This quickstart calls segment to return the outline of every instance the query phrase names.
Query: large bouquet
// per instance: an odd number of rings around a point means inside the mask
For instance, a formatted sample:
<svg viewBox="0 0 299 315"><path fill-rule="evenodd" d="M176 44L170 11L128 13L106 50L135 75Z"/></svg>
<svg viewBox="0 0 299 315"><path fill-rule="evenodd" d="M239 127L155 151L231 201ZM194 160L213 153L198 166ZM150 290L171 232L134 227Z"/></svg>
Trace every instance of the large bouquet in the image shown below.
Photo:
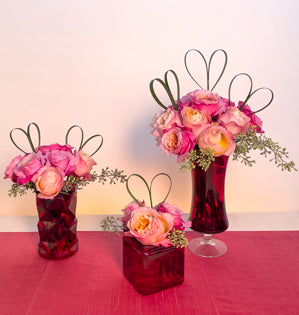
<svg viewBox="0 0 299 315"><path fill-rule="evenodd" d="M8 195L16 197L18 194L23 195L29 190L36 192L38 197L44 199L52 199L60 193L68 194L76 189L80 189L89 183L97 180L102 184L109 178L111 183L115 183L116 181L125 182L126 177L123 173L123 171L111 170L108 167L103 169L99 175L95 172L91 172L93 167L97 163L91 156L99 150L103 142L102 136L98 135L92 136L83 143L83 132L80 126L73 126L66 132L66 145L61 145L57 143L49 145L40 146L40 131L37 123L32 123L28 125L27 132L20 128L13 129L10 134L12 142L25 154L17 156L11 161L6 169L4 178L10 178L13 183ZM28 140L33 152L27 153L18 146L13 139L12 135L14 130L19 130L25 134ZM67 143L69 134L74 127L80 128L82 135L80 147L77 151ZM99 146L91 155L85 153L82 149L90 140L99 137L101 140ZM34 148L30 133L30 126L36 126L38 137L38 146Z"/></svg>
<svg viewBox="0 0 299 315"><path fill-rule="evenodd" d="M261 155L268 156L283 170L295 169L295 163L285 161L288 156L288 152L263 134L262 120L255 114L270 105L273 99L273 92L267 88L260 88L252 91L252 79L248 74L242 73L235 76L232 80L229 87L229 100L222 97L212 91L220 79L226 66L226 53L222 50L225 56L225 64L220 75L213 88L209 91L209 70L212 59L217 50L212 55L208 64L200 51L190 49L185 56L185 65L190 76L194 79L190 73L186 62L188 53L192 51L198 52L204 60L207 68L207 89L200 88L180 98L178 77L174 71L170 70L165 73L165 81L156 78L150 82L150 89L153 97L164 110L157 113L151 122L152 133L161 149L168 155L176 155L178 160L181 164L181 169L194 168L197 164L206 171L210 164L217 156L226 155L233 155L233 160L238 160L250 166L255 162L249 155L250 150L260 150ZM235 79L242 75L248 76L251 83L251 87L245 101L232 102L230 98L231 87ZM268 90L272 96L266 106L254 112L247 103L251 97L259 90ZM172 103L169 107L164 105L157 96L154 90L154 81L159 82L165 89ZM168 73L173 74L177 84L178 96L176 102L168 85Z"/></svg>
<svg viewBox="0 0 299 315"><path fill-rule="evenodd" d="M153 179L150 185L148 185L144 178L138 174L133 174L129 176L126 183L127 189L133 199L134 200L123 209L124 216L116 219L115 217L109 216L100 223L104 231L116 231L120 230L125 231L126 235L136 238L142 245L151 245L169 247L167 246L183 247L187 246L188 242L184 235L185 228L190 227L192 223L189 221L185 222L183 218L184 212L180 210L175 206L167 203L165 201L171 189L169 189L168 193L162 202L155 206L152 205L151 188L152 184L156 177L163 175L167 176L171 181L170 176L164 173L158 173ZM145 205L144 201L141 202L134 197L128 186L129 179L133 176L137 176L144 182L148 190L150 199L150 206Z"/></svg>

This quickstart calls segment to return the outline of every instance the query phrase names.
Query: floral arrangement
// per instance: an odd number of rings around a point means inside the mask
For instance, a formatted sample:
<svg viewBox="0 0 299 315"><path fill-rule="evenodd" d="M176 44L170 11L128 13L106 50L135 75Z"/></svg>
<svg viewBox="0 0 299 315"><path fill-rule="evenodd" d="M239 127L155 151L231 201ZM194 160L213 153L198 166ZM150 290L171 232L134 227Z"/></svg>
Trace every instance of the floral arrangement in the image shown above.
<svg viewBox="0 0 299 315"><path fill-rule="evenodd" d="M148 185L144 178L138 174L133 174L129 176L126 183L127 189L133 199L134 200L123 209L124 216L120 218L116 218L112 216L108 217L101 222L101 226L104 231L112 231L116 232L120 230L125 231L126 235L136 238L142 245L151 245L169 247L169 246L184 247L188 245L188 241L185 237L184 233L184 229L191 226L191 221L185 222L183 219L184 212L180 210L175 206L165 202L171 189L171 178L166 173L158 173L153 179L150 185ZM164 175L168 177L170 181L170 187L166 196L162 202L153 207L151 189L153 181L160 175ZM133 176L137 176L144 182L148 190L150 198L150 206L145 205L144 200L142 203L134 197L128 186L129 179Z"/></svg>
<svg viewBox="0 0 299 315"><path fill-rule="evenodd" d="M14 145L24 153L24 155L19 155L11 161L5 171L5 178L10 178L13 183L8 196L24 195L29 190L37 193L38 198L48 199L52 199L59 194L68 194L76 189L80 189L89 183L97 180L104 184L109 177L111 183L116 183L116 181L125 182L126 178L122 171L116 170L110 170L107 166L99 175L95 172L91 173L93 166L97 164L92 157L101 147L103 143L103 139L101 135L95 135L89 138L83 143L84 134L82 128L76 125L69 128L66 134L66 145L61 145L57 143L49 145L40 146L40 129L36 123L32 123L28 125L27 132L20 128L13 129L10 133L10 137ZM28 153L21 149L16 143L13 138L13 132L17 130L22 132L28 140L33 152ZM68 138L71 130L76 127L81 130L81 142L78 151L68 144ZM91 140L95 138L101 138L100 144L90 156L81 149ZM30 132L31 125L35 127L38 135L38 146L34 148Z"/></svg>
<svg viewBox="0 0 299 315"><path fill-rule="evenodd" d="M193 49L188 51L185 56L185 66L192 79L197 83L200 88L180 98L180 91L178 77L174 71L170 70L165 73L164 81L160 79L155 79L150 82L150 90L153 97L164 110L158 112L154 117L151 124L153 136L156 138L157 144L167 155L176 155L182 170L191 169L197 165L206 171L217 156L224 155L228 156L233 155L233 160L239 160L246 165L251 166L256 162L248 155L251 150L260 150L261 154L267 158L268 154L281 170L296 170L294 161L287 162L288 152L277 143L265 136L262 127L262 121L256 114L270 105L274 96L272 91L267 88L258 88L252 92L252 79L247 73L240 73L233 78L229 86L229 99L223 98L212 91L222 77L227 63L227 53L223 50L217 50L213 52L208 63L200 51ZM190 73L187 63L187 56L191 51L199 53L205 63L207 75L207 90L201 87ZM248 95L244 101L232 102L230 97L232 84L236 78L242 75L248 77L251 85ZM223 52L225 59L224 67L214 86L210 90L209 74L212 58L219 51ZM254 112L247 103L254 94L261 90L269 90L271 97L267 105ZM154 90L154 85L156 81L162 85L170 99L171 105L166 107L157 96ZM168 78L170 72L176 80L178 94L176 102L169 87Z"/></svg>

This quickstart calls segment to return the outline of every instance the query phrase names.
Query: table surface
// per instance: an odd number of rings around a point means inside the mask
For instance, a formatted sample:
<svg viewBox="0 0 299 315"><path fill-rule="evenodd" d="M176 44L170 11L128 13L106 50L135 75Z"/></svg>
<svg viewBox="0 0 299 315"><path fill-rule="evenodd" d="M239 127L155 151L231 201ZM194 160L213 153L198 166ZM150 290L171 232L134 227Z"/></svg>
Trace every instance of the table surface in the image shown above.
<svg viewBox="0 0 299 315"><path fill-rule="evenodd" d="M194 255L186 248L185 253L185 279L183 284L148 296L142 296L135 290L122 274L122 236L105 232L82 232L78 233L79 243L79 250L74 256L60 261L52 261L41 258L37 252L38 236L37 232L0 232L0 314L147 314L261 314L299 314L299 231L272 231L240 232L229 231L219 234L217 238L223 240L228 246L228 251L224 256L216 258L204 258ZM186 232L189 239L199 237L197 232Z"/></svg>

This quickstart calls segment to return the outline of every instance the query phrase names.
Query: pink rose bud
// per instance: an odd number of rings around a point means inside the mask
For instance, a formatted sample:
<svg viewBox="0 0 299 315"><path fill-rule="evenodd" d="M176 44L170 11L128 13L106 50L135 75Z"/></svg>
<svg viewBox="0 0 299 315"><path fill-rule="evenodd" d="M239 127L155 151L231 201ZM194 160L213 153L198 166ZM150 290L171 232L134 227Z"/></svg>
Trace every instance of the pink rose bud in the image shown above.
<svg viewBox="0 0 299 315"><path fill-rule="evenodd" d="M57 143L56 144L41 146L37 148L36 149L36 150L42 152L40 153L44 154L51 151L56 150L61 151L72 152L72 147L69 145L61 145Z"/></svg>
<svg viewBox="0 0 299 315"><path fill-rule="evenodd" d="M11 178L15 183L17 179L15 175L14 176L14 171L17 164L23 159L21 155L19 155L12 160L8 166L5 171L5 175L4 179L9 178Z"/></svg>
<svg viewBox="0 0 299 315"><path fill-rule="evenodd" d="M237 108L232 106L227 109L227 111L223 113L219 116L218 123L225 127L225 128L235 136L242 133L246 132L248 129L250 122L250 118L244 113Z"/></svg>
<svg viewBox="0 0 299 315"><path fill-rule="evenodd" d="M80 177L83 177L84 180L89 180L91 176L90 172L94 164L95 166L96 164L96 162L87 154L80 150L79 152L75 152L75 159L74 163L76 167L74 171L74 174Z"/></svg>
<svg viewBox="0 0 299 315"><path fill-rule="evenodd" d="M264 133L264 131L262 129L262 124L263 124L261 120L257 115L253 114L251 114L252 112L252 111L249 105L248 106L247 104L243 107L242 112L249 116L250 120L250 125L254 127L255 131L258 133ZM239 110L242 106L243 104L243 102L239 101L238 106ZM250 113L251 115L249 115Z"/></svg>
<svg viewBox="0 0 299 315"><path fill-rule="evenodd" d="M169 155L178 155L178 160L180 160L190 152L194 147L196 139L195 135L190 131L187 130L182 127L178 126L176 126L169 130L164 133L161 142L160 146L163 151Z"/></svg>
<svg viewBox="0 0 299 315"><path fill-rule="evenodd" d="M73 154L69 151L51 150L47 155L48 160L51 164L53 166L58 167L62 169L66 176L70 175L76 168L75 163L75 158Z"/></svg>
<svg viewBox="0 0 299 315"><path fill-rule="evenodd" d="M40 168L42 168L43 164L39 155L35 153L31 153L26 155L25 155L21 161L17 164L14 170L14 174L16 175L18 185L21 185L30 181L33 175L37 173Z"/></svg>
<svg viewBox="0 0 299 315"><path fill-rule="evenodd" d="M183 219L184 213L184 212L179 209L175 206L164 202L165 203L161 203L155 207L156 210L161 213L168 213L173 216L174 220L173 230L174 229L179 230L183 230L187 227L189 227L191 226L191 222L190 221L184 222L184 217Z"/></svg>
<svg viewBox="0 0 299 315"><path fill-rule="evenodd" d="M191 98L192 105L198 109L198 110L202 110L205 109L209 112L212 117L219 114L219 113L223 112L228 105L229 103L227 100L222 98L218 95L217 94L207 90L195 90L195 91L188 93L187 96ZM183 97L182 99L186 98L187 97Z"/></svg>
<svg viewBox="0 0 299 315"><path fill-rule="evenodd" d="M158 146L160 144L162 135L164 130L169 129L174 125L177 124L177 125L181 125L181 119L178 112L171 108L169 108L165 111L159 111L154 117L150 126L153 128L152 134L156 137L157 142Z"/></svg>

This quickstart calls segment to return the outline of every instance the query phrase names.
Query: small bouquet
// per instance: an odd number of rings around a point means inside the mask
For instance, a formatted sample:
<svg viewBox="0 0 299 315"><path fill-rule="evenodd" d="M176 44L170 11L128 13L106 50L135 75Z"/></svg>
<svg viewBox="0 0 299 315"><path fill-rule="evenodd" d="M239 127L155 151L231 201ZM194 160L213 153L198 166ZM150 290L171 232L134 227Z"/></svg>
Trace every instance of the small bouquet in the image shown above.
<svg viewBox="0 0 299 315"><path fill-rule="evenodd" d="M296 170L294 161L286 162L288 152L263 134L262 121L256 114L270 105L274 96L272 90L263 87L252 91L252 79L247 73L240 73L233 78L229 86L229 96L227 100L212 91L221 78L226 67L227 55L224 50L217 50L213 52L208 63L200 51L192 49L185 54L185 66L190 76L200 88L180 98L180 90L178 77L174 71L170 70L165 73L164 81L158 78L150 81L150 90L153 97L163 109L156 114L151 123L152 133L161 149L168 155L176 155L182 170L193 168L197 165L206 171L215 158L222 155L228 156L233 155L233 160L239 160L246 165L251 166L256 162L248 155L251 150L260 150L261 156L272 156L270 160L275 162L282 170ZM199 53L205 62L207 75L207 89L203 89L192 76L187 65L187 55L193 51ZM242 75L248 77L251 85L247 96L244 101L232 102L230 97L232 84L236 78ZM214 85L210 90L209 74L212 57L219 51L224 52L225 62L221 74ZM269 102L259 110L253 111L248 104L249 99L257 92L263 90L268 90L271 96ZM171 102L171 106L165 106L156 95L154 88L154 82L160 83L165 90ZM177 99L176 101L169 87L168 78L169 72L174 76L177 86Z"/></svg>
<svg viewBox="0 0 299 315"><path fill-rule="evenodd" d="M24 155L19 155L12 160L6 169L4 178L8 178L12 180L13 184L9 192L9 196L23 195L29 190L37 193L38 198L45 199L52 199L59 194L68 194L77 189L81 189L89 183L97 180L101 183L105 183L108 177L111 183L116 183L116 181L125 182L126 178L122 171L116 170L110 170L107 166L99 175L95 172L91 173L93 166L97 164L92 157L101 147L103 143L103 139L101 135L95 135L89 138L83 143L84 137L82 128L76 125L69 128L66 134L65 144L61 145L57 143L49 145L40 146L40 129L36 123L30 123L26 131L20 128L13 129L10 133L10 138L14 145L24 153ZM28 140L32 150L31 153L26 152L17 145L13 138L13 133L17 130L23 133ZM76 150L68 144L68 138L71 130L76 127L81 130L81 141L79 149ZM100 143L95 151L90 155L84 152L83 148L88 142L95 138L100 138ZM38 137L38 146L34 147L30 131L31 126L35 126Z"/></svg>
<svg viewBox="0 0 299 315"><path fill-rule="evenodd" d="M180 210L175 206L165 202L169 194L171 187L171 178L166 173L159 173L154 177L149 185L141 175L135 174L130 175L126 183L127 189L133 201L123 209L124 216L117 219L114 217L108 217L101 222L101 225L104 231L117 231L121 230L125 231L125 235L136 238L142 245L151 245L169 247L169 246L184 247L188 245L188 241L185 237L184 230L191 225L190 221L186 222L183 219L184 212ZM163 175L168 177L170 181L170 187L166 196L162 202L153 207L151 189L153 181L160 175ZM134 197L128 186L129 180L132 176L136 176L142 180L145 184L149 193L150 202L150 206L145 205L144 201L141 202Z"/></svg>

